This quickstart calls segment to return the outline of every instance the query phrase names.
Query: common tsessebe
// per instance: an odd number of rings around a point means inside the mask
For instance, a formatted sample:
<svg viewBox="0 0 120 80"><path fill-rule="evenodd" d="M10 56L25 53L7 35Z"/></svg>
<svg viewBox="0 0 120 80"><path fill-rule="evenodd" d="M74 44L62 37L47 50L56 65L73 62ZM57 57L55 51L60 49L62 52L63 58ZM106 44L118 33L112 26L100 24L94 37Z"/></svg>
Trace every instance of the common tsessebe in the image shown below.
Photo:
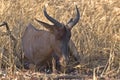
<svg viewBox="0 0 120 80"><path fill-rule="evenodd" d="M69 57L68 44L70 40L71 36L71 30L76 24L77 23L78 23L80 16L79 10L78 9L76 5L76 14L75 18L71 18L68 22L69 23L65 24L61 23L53 18L46 12L46 8L44 8L43 13L44 11L44 15L50 22L54 23L52 25L45 22L41 21L37 19L34 19L44 27L48 29L50 31L40 30L36 29L32 24L28 24L28 25L23 35L22 40L22 44L25 57L25 61L33 64L37 66L41 66L45 64L51 57L51 56L55 54L56 55L58 56L60 64L62 67L66 67L66 65L67 65L69 61Z"/></svg>

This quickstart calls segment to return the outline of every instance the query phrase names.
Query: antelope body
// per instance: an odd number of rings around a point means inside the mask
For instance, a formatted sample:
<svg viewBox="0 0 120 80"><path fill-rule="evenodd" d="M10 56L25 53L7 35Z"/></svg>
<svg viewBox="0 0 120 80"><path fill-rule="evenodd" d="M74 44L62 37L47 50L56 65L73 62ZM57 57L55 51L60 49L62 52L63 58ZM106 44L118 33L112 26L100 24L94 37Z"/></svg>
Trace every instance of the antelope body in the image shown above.
<svg viewBox="0 0 120 80"><path fill-rule="evenodd" d="M45 7L44 10L44 14L47 19L53 23L53 25L47 23L39 20L37 19L35 19L36 21L42 25L44 25L42 26L46 28L50 31L40 30L36 29L32 24L29 24L26 29L22 38L22 44L25 57L26 61L29 61L27 62L32 63L38 66L45 64L45 62L46 62L50 59L53 54L57 55L59 57L59 61L61 65L61 66L65 67L68 64L69 60L69 55L68 48L69 48L68 46L71 35L71 30L72 28L79 20L80 15L77 6L76 7L76 11L77 13L75 19L71 18L69 22L65 25L59 22L47 14Z"/></svg>

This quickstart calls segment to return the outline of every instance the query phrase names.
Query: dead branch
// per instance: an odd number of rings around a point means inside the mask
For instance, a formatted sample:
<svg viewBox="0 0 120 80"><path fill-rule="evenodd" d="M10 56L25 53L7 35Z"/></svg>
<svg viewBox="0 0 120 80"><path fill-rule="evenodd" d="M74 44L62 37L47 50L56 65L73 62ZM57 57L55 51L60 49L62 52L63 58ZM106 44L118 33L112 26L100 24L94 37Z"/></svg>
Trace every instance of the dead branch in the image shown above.
<svg viewBox="0 0 120 80"><path fill-rule="evenodd" d="M1 26L5 26L7 31L7 33L9 36L11 40L13 47L13 53L16 57L17 56L16 51L15 49L17 44L17 40L12 34L9 27L7 22L2 22L4 23L0 24L0 28Z"/></svg>

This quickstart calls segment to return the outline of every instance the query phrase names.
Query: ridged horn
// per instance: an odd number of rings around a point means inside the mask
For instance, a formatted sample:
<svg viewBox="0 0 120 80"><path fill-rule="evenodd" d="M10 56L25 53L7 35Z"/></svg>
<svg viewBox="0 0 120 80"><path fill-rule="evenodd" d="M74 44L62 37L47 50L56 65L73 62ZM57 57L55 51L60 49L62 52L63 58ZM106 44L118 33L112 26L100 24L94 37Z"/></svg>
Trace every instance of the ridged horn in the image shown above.
<svg viewBox="0 0 120 80"><path fill-rule="evenodd" d="M46 9L44 6L44 10L43 13L44 11L44 16L55 25L59 27L62 27L62 24L47 14Z"/></svg>
<svg viewBox="0 0 120 80"><path fill-rule="evenodd" d="M76 5L76 11L77 13L74 19L72 17L70 20L67 25L68 25L69 28L71 28L75 25L77 25L75 24L79 21L80 17L80 14L78 9Z"/></svg>

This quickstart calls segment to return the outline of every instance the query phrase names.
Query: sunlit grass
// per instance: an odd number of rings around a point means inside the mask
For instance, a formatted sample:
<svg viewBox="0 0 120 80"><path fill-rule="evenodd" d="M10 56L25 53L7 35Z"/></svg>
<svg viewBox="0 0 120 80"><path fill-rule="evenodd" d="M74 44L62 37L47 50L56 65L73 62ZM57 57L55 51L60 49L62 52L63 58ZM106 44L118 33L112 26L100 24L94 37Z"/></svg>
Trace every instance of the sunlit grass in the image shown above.
<svg viewBox="0 0 120 80"><path fill-rule="evenodd" d="M81 75L86 75L88 70L88 72L93 72L94 69L99 68L95 74L99 73L103 76L107 77L108 76L112 76L119 77L120 73L120 21L120 1L118 0L79 0L81 1L75 0L63 0L65 1L59 0L22 0L18 1L12 0L1 0L0 3L0 22L7 21L10 27L10 29L12 33L18 41L18 42L15 48L16 51L19 56L22 51L21 48L21 37L25 29L27 24L30 23L35 24L36 28L43 29L45 29L38 24L38 23L34 21L34 18L37 18L43 21L50 23L44 16L43 13L43 7L46 5L47 10L48 14L49 14L61 22L66 23L70 18L75 16L75 5L77 5L80 11L81 16L80 19L79 23L73 28L72 33L72 39L74 42L79 53L80 57L80 65L78 66L84 66L76 68L82 71ZM17 77L14 75L19 75L19 79L17 80L23 80L26 78L26 80L28 79L22 75L23 70L18 71L18 69L14 66L16 63L20 63L18 59L16 57L12 56L11 56L14 51L13 50L13 44L14 44L10 39L8 35L7 37L6 31L4 27L2 28L1 26L0 31L0 62L1 62L0 66L4 64L6 70L0 70L0 74L1 78L5 76L7 76L7 78L10 78L10 75L14 77L11 78ZM14 69L15 73L13 72L12 71ZM15 63L14 65L14 61L15 59ZM20 74L18 74L15 72L17 72ZM6 54L4 55L1 54ZM7 54L7 59L6 57ZM8 71L11 70L10 72Z"/></svg>

